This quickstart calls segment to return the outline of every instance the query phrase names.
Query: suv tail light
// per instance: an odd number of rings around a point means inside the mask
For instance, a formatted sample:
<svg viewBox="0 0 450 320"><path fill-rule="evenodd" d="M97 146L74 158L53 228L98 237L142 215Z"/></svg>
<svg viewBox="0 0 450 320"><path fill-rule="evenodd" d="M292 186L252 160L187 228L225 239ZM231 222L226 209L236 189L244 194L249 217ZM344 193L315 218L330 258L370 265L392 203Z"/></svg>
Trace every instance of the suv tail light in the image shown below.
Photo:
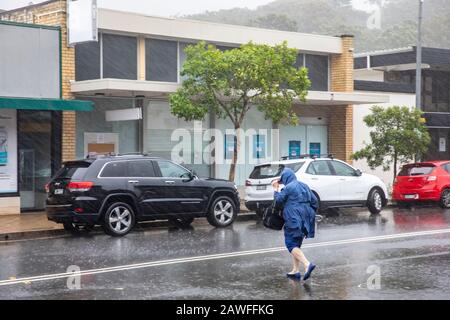
<svg viewBox="0 0 450 320"><path fill-rule="evenodd" d="M70 182L67 187L68 188L70 192L83 192L87 191L91 189L93 185L93 182Z"/></svg>
<svg viewBox="0 0 450 320"><path fill-rule="evenodd" d="M45 184L45 189L46 193L49 193L49 183Z"/></svg>
<svg viewBox="0 0 450 320"><path fill-rule="evenodd" d="M250 180L246 180L245 182L245 186L251 186L252 184Z"/></svg>

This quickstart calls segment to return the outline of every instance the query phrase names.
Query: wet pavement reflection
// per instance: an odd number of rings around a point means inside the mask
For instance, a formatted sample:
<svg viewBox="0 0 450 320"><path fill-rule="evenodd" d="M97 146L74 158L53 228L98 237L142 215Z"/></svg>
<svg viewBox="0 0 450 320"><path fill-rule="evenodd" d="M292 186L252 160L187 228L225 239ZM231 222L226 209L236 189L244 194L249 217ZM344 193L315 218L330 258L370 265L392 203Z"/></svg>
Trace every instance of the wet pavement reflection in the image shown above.
<svg viewBox="0 0 450 320"><path fill-rule="evenodd" d="M69 237L4 243L0 243L0 299L282 299L450 299L450 230L440 233L374 241L360 241L361 238L415 232L450 229L450 212L433 207L412 209L386 209L379 215L371 215L367 211L343 210L337 215L327 216L317 224L316 238L305 240L305 254L318 265L311 280L306 282L287 279L284 274L290 269L290 258L288 252L282 248L284 244L282 232L265 229L259 221L238 222L226 229L216 229L201 221L195 223L191 229L158 228L136 231L123 238L114 238L101 234L78 237ZM194 261L183 260L179 262L167 264L161 263L143 268L134 269L125 267L119 271L82 275L80 289L68 289L66 278L6 285L1 285L2 280L60 273L64 273L69 266L78 266L82 271L157 261L206 256ZM238 256L233 253L269 248L281 248L270 252L266 251ZM319 246L322 242L356 239L342 244ZM212 256L225 253L229 255L225 257ZM379 283L373 276L379 274Z"/></svg>

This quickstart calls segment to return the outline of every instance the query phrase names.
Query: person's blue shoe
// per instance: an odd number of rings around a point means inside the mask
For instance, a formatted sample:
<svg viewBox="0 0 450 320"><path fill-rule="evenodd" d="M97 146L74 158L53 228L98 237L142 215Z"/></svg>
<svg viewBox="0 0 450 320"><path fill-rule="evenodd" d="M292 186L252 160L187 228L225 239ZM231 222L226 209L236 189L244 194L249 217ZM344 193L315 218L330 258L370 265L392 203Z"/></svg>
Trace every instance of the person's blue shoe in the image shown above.
<svg viewBox="0 0 450 320"><path fill-rule="evenodd" d="M315 268L317 266L312 263L310 263L307 270L306 270L303 280L305 281L310 278L312 272Z"/></svg>
<svg viewBox="0 0 450 320"><path fill-rule="evenodd" d="M295 273L288 273L285 275L289 278L295 279L299 279L300 281L301 277L301 273L299 272Z"/></svg>

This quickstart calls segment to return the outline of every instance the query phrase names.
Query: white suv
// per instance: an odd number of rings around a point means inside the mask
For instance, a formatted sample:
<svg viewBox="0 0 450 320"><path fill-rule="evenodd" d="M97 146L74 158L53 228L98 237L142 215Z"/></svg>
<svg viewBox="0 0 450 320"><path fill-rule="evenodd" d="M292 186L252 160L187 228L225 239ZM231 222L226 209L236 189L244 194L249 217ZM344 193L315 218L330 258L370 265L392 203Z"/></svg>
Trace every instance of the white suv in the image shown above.
<svg viewBox="0 0 450 320"><path fill-rule="evenodd" d="M246 190L245 203L247 208L260 214L263 212L264 208L271 204L273 200L273 188L271 184L273 180L279 178L283 169L286 167L291 168L296 174L298 180L307 184L315 194L319 201L321 211L332 208L351 207L368 207L369 211L374 214L379 213L387 203L387 190L385 185L380 178L372 175L363 173L344 162L330 157L331 158L303 158L292 160L285 160L256 165L246 182Z"/></svg>

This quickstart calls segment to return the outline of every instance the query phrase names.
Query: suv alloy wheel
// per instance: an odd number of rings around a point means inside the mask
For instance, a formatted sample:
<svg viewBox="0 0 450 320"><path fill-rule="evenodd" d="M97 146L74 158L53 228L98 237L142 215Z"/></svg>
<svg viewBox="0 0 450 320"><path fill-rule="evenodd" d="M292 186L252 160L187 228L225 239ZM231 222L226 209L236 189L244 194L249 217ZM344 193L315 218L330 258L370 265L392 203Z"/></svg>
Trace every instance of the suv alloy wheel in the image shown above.
<svg viewBox="0 0 450 320"><path fill-rule="evenodd" d="M373 214L377 214L380 213L383 207L383 196L380 190L376 188L375 188L371 190L371 191L368 198L368 207L369 211Z"/></svg>
<svg viewBox="0 0 450 320"><path fill-rule="evenodd" d="M104 231L108 234L112 236L123 236L130 232L134 226L135 222L135 215L134 211L130 205L126 203L120 202L116 202L111 205L107 210L104 216L103 225Z"/></svg>
<svg viewBox="0 0 450 320"><path fill-rule="evenodd" d="M229 197L224 196L220 196L214 200L211 206L207 215L207 219L210 224L216 227L226 227L233 223L237 215L237 211L233 202Z"/></svg>

